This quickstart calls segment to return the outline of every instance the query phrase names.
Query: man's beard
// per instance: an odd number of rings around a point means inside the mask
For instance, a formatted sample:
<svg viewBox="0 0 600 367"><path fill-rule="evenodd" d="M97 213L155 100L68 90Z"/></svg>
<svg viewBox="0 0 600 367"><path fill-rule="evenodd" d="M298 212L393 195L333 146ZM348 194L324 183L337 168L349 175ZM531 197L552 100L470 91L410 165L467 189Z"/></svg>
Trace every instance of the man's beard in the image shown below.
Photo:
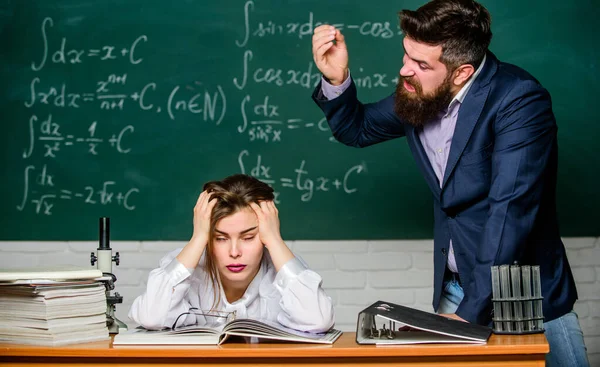
<svg viewBox="0 0 600 367"><path fill-rule="evenodd" d="M401 75L396 88L394 110L398 117L402 120L417 128L420 128L437 116L442 111L446 109L452 99L451 85L450 78L453 73L449 73L441 85L430 95L424 95L422 89L420 82L409 77L402 77ZM415 92L410 92L403 86L404 81L415 88Z"/></svg>

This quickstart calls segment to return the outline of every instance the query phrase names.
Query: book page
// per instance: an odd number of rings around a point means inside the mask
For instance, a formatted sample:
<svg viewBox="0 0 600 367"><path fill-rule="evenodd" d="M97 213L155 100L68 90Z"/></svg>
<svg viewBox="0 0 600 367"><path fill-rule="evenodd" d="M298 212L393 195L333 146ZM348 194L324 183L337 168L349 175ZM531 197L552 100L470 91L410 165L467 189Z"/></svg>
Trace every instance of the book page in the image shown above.
<svg viewBox="0 0 600 367"><path fill-rule="evenodd" d="M26 268L0 269L0 282L8 282L20 280L45 279L60 280L87 279L102 277L102 271L95 268L88 268L66 265L62 265L58 266L46 267Z"/></svg>
<svg viewBox="0 0 600 367"><path fill-rule="evenodd" d="M216 345L219 341L219 334L213 331L209 332L204 332L200 331L196 332L191 331L178 334L169 329L165 330L149 330L140 327L128 330L115 335L112 345L200 345Z"/></svg>
<svg viewBox="0 0 600 367"><path fill-rule="evenodd" d="M209 334L220 335L225 325L207 325L203 326L195 325L185 326L177 327L176 329L168 330L169 334L174 334L172 335L181 334Z"/></svg>
<svg viewBox="0 0 600 367"><path fill-rule="evenodd" d="M286 327L276 322L265 320L243 319L237 319L228 323L223 330L224 333L231 335L262 338L289 341L320 343L332 343L341 335L341 331L333 329L326 333L310 333L297 330Z"/></svg>

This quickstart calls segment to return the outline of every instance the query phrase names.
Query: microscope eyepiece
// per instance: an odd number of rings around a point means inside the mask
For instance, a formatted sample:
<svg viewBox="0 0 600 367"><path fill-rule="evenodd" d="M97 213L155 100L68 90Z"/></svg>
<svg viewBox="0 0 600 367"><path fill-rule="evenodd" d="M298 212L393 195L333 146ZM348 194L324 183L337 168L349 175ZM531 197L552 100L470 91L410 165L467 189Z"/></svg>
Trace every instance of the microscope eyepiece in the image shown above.
<svg viewBox="0 0 600 367"><path fill-rule="evenodd" d="M110 250L110 217L99 217L99 245L98 250Z"/></svg>

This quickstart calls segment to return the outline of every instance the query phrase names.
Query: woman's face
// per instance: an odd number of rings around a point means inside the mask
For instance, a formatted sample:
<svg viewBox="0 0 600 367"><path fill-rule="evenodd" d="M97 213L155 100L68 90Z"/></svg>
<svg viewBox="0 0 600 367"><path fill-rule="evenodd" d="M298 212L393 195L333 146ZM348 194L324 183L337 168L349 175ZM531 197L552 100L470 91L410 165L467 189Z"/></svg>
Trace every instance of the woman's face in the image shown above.
<svg viewBox="0 0 600 367"><path fill-rule="evenodd" d="M263 254L263 245L260 240L258 224L258 220L253 210L249 206L231 215L221 219L216 223L213 244L213 252L217 268L224 287L246 288L250 283L258 272Z"/></svg>

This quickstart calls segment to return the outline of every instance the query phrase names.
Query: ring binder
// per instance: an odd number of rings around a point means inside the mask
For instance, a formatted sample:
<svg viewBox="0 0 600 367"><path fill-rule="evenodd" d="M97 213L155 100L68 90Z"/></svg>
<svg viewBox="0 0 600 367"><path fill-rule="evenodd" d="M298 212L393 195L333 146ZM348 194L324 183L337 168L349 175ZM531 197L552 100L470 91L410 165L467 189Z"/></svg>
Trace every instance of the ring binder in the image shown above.
<svg viewBox="0 0 600 367"><path fill-rule="evenodd" d="M356 340L357 344L372 344L381 345L429 343L486 343L492 331L489 327L446 318L442 316L395 304L388 302L378 301L359 313L357 323Z"/></svg>

